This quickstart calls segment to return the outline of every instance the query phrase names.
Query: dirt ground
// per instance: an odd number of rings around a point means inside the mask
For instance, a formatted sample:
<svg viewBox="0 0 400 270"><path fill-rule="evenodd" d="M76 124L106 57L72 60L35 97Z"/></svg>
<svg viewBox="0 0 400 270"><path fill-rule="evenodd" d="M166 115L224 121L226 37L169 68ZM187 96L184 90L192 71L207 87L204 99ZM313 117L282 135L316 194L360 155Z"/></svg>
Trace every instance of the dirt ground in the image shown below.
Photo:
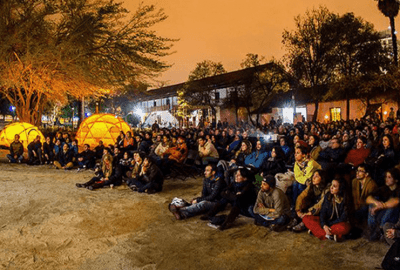
<svg viewBox="0 0 400 270"><path fill-rule="evenodd" d="M305 233L297 234L290 232L270 232L267 228L254 226L249 218L241 217L235 221L234 227L222 232L209 227L197 217L177 222L166 208L173 197L181 197L189 200L201 193L202 178L184 181L172 179L165 181L163 193L150 195L134 193L124 186L93 191L75 188L75 183L89 180L94 172L59 171L47 165L31 167L25 164L8 164L3 157L0 161L0 181L1 185L0 206L0 269L191 269L373 269L379 265L388 247L382 243L371 243L361 239L337 243L330 241L321 241Z"/></svg>

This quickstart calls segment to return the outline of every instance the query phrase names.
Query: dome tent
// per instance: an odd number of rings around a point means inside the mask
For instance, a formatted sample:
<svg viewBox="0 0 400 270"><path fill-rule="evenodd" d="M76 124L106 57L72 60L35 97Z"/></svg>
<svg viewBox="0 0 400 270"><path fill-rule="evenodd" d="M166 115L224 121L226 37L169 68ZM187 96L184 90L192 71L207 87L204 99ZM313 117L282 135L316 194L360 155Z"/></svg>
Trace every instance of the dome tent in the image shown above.
<svg viewBox="0 0 400 270"><path fill-rule="evenodd" d="M129 126L123 119L112 114L94 114L83 121L80 126L76 134L76 138L80 147L85 144L89 144L92 150L96 146L97 146L100 140L102 140L105 146L111 144L115 144L116 140L119 135L120 131L126 132L131 130Z"/></svg>
<svg viewBox="0 0 400 270"><path fill-rule="evenodd" d="M11 124L4 127L0 134L0 145L5 145L3 146L9 147L14 140L15 133L20 135L20 140L24 146L24 150L26 150L29 143L33 141L36 137L38 134L41 138L41 139L42 144L45 140L45 139L39 128L29 123L21 122L16 122Z"/></svg>

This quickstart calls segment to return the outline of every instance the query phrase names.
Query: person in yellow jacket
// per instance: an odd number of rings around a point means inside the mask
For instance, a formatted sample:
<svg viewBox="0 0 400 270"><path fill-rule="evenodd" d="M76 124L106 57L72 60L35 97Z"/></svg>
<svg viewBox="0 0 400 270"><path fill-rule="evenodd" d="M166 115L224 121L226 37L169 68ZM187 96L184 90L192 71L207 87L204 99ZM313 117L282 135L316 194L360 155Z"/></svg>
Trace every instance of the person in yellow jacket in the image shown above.
<svg viewBox="0 0 400 270"><path fill-rule="evenodd" d="M308 153L308 149L305 145L300 145L295 148L295 157L294 174L295 180L293 184L292 191L292 201L291 203L294 208L297 198L301 192L305 190L307 186L307 182L309 183L315 171L321 169L321 166L314 160L309 157Z"/></svg>

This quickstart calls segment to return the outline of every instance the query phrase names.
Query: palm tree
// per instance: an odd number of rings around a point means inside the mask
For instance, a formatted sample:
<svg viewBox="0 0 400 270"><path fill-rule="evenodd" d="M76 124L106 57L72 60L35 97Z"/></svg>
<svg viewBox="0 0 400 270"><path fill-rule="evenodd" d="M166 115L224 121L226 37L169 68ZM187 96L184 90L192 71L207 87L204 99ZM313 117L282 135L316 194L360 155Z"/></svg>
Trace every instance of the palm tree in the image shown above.
<svg viewBox="0 0 400 270"><path fill-rule="evenodd" d="M394 63L397 67L398 63L397 40L395 32L395 27L394 18L398 15L399 11L399 7L400 5L398 0L378 0L378 9L387 17L389 17L390 21L391 32L392 38L393 51Z"/></svg>

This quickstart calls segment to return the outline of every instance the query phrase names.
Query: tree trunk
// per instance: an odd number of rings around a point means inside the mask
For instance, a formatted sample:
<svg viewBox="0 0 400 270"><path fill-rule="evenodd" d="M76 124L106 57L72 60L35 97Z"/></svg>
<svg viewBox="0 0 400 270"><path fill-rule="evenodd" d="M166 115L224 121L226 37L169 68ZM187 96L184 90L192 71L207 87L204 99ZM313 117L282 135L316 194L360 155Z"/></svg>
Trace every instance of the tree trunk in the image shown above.
<svg viewBox="0 0 400 270"><path fill-rule="evenodd" d="M318 113L319 106L319 102L317 101L314 102L315 106L315 110L313 116L313 120L311 121L315 122L317 121Z"/></svg>
<svg viewBox="0 0 400 270"><path fill-rule="evenodd" d="M396 67L398 66L398 59L397 42L397 38L395 32L395 22L394 17L390 17L391 34L392 38L393 54L393 62Z"/></svg>

